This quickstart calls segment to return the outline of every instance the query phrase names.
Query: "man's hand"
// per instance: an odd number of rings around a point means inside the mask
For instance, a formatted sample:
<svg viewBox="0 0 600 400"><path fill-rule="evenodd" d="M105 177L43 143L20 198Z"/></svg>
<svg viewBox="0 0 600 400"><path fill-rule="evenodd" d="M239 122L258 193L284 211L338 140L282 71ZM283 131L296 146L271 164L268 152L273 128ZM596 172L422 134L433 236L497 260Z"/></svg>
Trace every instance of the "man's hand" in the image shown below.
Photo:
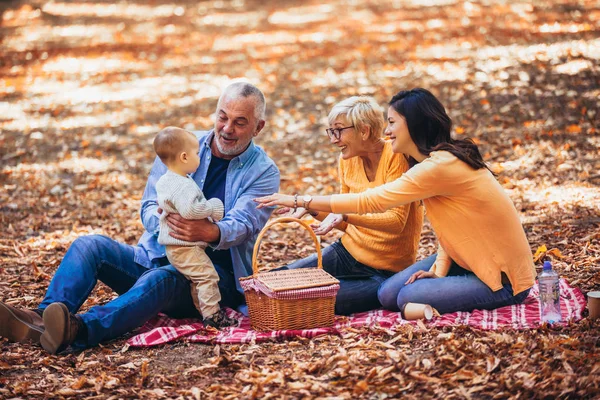
<svg viewBox="0 0 600 400"><path fill-rule="evenodd" d="M214 243L220 241L220 231L217 225L207 219L189 220L182 217L178 214L170 214L165 218L170 229L170 236L177 239L189 242L194 242L203 241L209 243Z"/></svg>
<svg viewBox="0 0 600 400"><path fill-rule="evenodd" d="M411 275L411 277L406 281L405 285L406 285L410 284L419 279L430 278L438 278L438 277L434 272L430 271L418 271Z"/></svg>
<svg viewBox="0 0 600 400"><path fill-rule="evenodd" d="M325 219L318 224L311 224L312 229L316 235L324 235L331 231L335 227L339 225L343 220L343 214L339 214L329 213Z"/></svg>

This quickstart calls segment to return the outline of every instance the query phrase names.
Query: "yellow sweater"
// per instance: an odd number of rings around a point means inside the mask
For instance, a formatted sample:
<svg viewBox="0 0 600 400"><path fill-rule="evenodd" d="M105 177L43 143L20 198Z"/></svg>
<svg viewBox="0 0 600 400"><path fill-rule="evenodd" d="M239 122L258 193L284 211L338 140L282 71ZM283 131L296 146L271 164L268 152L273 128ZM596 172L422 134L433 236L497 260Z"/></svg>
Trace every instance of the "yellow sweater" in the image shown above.
<svg viewBox="0 0 600 400"><path fill-rule="evenodd" d="M428 217L437 235L440 246L436 261L431 270L439 276L446 276L452 260L462 267L475 273L491 290L496 291L502 288L501 273L505 273L511 283L515 295L533 286L535 279L535 270L529 245L515 208L508 196L490 172L485 169L474 170L449 152L435 152L395 181L359 194L332 195L331 206L335 213L358 213L383 212L388 209L423 199Z"/></svg>
<svg viewBox="0 0 600 400"><path fill-rule="evenodd" d="M375 269L397 272L415 263L423 220L423 207L417 202L391 208L383 213L362 215L348 215L347 223L339 228L346 231L341 240L343 245L356 260ZM344 161L340 156L339 165L339 171L341 186L341 193L357 193L397 180L408 168L408 164L403 155L393 153L391 143L386 142L379 163L374 181L369 182L366 175L363 162L359 156Z"/></svg>

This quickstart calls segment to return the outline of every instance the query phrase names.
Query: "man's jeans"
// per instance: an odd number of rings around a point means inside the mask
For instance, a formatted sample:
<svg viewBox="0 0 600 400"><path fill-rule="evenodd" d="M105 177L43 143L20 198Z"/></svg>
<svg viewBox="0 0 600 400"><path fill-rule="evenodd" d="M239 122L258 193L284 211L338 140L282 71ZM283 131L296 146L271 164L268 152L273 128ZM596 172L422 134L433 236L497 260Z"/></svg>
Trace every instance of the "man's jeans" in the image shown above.
<svg viewBox="0 0 600 400"><path fill-rule="evenodd" d="M162 266L157 262L153 263L150 268L133 262L135 253L145 251L140 247L123 244L101 235L91 235L76 239L68 250L50 284L45 297L39 308L43 310L53 302L63 302L71 313L76 313L94 288L98 279L120 294L117 298L104 305L95 306L79 316L87 326L88 336L86 341L77 341L73 346L78 348L94 346L103 341L115 338L140 326L160 312L175 318L192 317L200 317L192 301L189 281L171 265ZM235 309L244 297L236 290L233 274L214 265L220 277L219 286L222 298L221 304Z"/></svg>
<svg viewBox="0 0 600 400"><path fill-rule="evenodd" d="M440 278L426 278L417 280L409 285L404 284L412 274L420 270L428 271L436 260L436 254L416 263L395 275L383 283L379 289L378 296L383 307L389 310L399 311L407 302L429 304L443 314L459 311L471 311L475 309L493 309L505 306L522 303L529 293L529 288L514 297L511 284L507 280L503 280L503 288L494 292L473 273L464 269L453 262L449 271L448 276Z"/></svg>
<svg viewBox="0 0 600 400"><path fill-rule="evenodd" d="M335 314L344 315L376 309L381 307L377 294L378 288L393 272L378 270L360 263L352 257L342 244L340 240L322 250L323 269L340 280L340 288L337 294L335 308ZM288 269L317 267L317 256L314 254L287 266Z"/></svg>

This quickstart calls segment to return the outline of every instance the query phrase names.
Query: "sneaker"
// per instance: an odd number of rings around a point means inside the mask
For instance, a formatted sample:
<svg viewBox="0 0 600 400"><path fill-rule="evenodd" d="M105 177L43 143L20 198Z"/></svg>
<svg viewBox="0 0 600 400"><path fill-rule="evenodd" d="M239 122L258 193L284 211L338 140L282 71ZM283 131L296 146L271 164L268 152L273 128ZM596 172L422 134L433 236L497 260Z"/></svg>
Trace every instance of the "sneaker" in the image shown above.
<svg viewBox="0 0 600 400"><path fill-rule="evenodd" d="M210 316L203 318L203 322L205 326L209 326L217 329L237 325L238 320L228 317L226 313L222 308L219 311Z"/></svg>

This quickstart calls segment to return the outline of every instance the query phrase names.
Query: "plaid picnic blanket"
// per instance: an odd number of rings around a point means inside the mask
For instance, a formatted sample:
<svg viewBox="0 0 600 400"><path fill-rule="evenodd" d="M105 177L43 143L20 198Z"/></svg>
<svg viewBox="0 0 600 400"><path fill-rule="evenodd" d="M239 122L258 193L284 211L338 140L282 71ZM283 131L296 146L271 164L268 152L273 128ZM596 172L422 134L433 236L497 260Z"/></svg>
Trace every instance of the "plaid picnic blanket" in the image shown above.
<svg viewBox="0 0 600 400"><path fill-rule="evenodd" d="M251 330L249 318L231 309L227 309L227 314L240 320L239 326L227 328L220 331L205 329L201 321L197 319L173 319L161 314L149 321L139 329L138 334L130 338L127 343L134 347L149 347L174 341L184 338L189 342L210 343L251 343L297 337L298 336L310 338L324 334L341 334L344 328L378 326L389 328L405 324L417 324L417 321L407 321L402 319L400 313L380 309L367 312L354 314L348 317L336 316L334 327L303 330L285 330L265 332ZM492 310L475 310L471 312L459 312L444 314L425 323L426 327L436 327L466 325L485 330L495 330L505 328L530 329L541 325L539 313L539 290L536 282L523 304L508 306ZM569 285L566 280L560 279L561 307L563 322L580 320L586 305L585 297L579 289Z"/></svg>

